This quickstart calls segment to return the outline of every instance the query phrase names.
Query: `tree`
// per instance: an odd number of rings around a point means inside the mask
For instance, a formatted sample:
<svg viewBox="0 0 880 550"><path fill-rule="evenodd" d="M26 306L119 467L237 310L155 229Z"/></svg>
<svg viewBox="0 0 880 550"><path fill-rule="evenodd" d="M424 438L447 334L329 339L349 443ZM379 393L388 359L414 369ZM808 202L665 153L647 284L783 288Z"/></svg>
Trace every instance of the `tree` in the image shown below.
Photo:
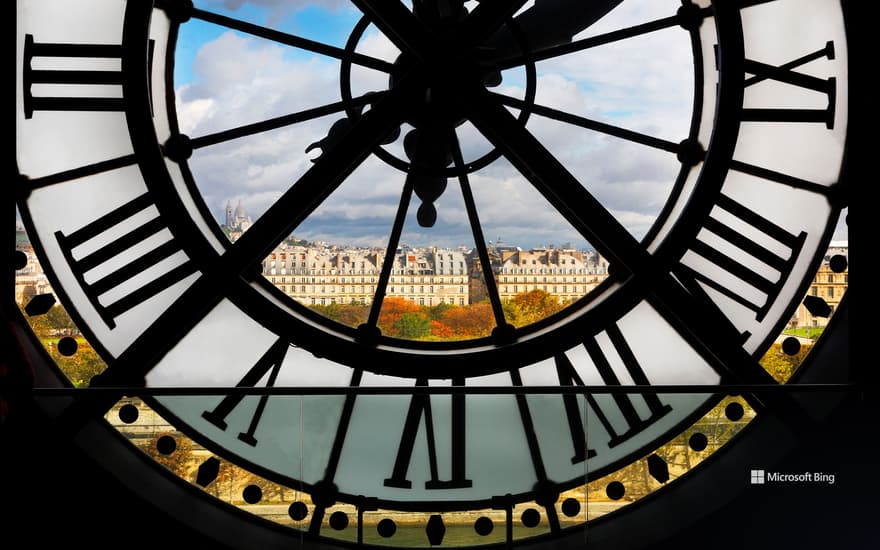
<svg viewBox="0 0 880 550"><path fill-rule="evenodd" d="M790 355L784 352L780 343L774 343L767 351L759 362L777 382L783 383L787 381L805 358L812 345L801 345L797 353Z"/></svg>
<svg viewBox="0 0 880 550"><path fill-rule="evenodd" d="M268 480L255 474L249 474L240 485L242 489L250 485L254 485L260 488L262 495L260 502L265 503L277 503L284 502L285 498L285 491L286 487L277 483Z"/></svg>
<svg viewBox="0 0 880 550"><path fill-rule="evenodd" d="M444 313L455 306L448 303L445 302L432 306L428 308L428 315L430 319L440 321L443 317Z"/></svg>
<svg viewBox="0 0 880 550"><path fill-rule="evenodd" d="M386 297L383 301L378 321L378 325L383 334L390 335L397 334L394 327L404 313L414 313L420 310L420 306L414 303L398 297Z"/></svg>
<svg viewBox="0 0 880 550"><path fill-rule="evenodd" d="M543 290L537 289L528 292L518 294L510 300L513 311L513 318L509 321L516 326L524 326L541 320L561 310L563 306L555 295L549 293Z"/></svg>
<svg viewBox="0 0 880 550"><path fill-rule="evenodd" d="M70 356L64 356L59 353L56 346L50 346L50 355L65 375L75 387L83 387L88 386L92 378L96 375L100 373L106 368L106 364L88 342L84 340L78 339L76 352Z"/></svg>
<svg viewBox="0 0 880 550"><path fill-rule="evenodd" d="M314 311L332 320L347 326L356 327L366 322L369 314L369 306L359 303L343 304L336 303L327 305L316 305L309 307Z"/></svg>
<svg viewBox="0 0 880 550"><path fill-rule="evenodd" d="M424 312L408 312L402 314L398 320L393 326L395 332L394 336L407 339L421 339L431 335L431 321Z"/></svg>
<svg viewBox="0 0 880 550"><path fill-rule="evenodd" d="M472 338L488 336L496 325L494 314L491 305L487 302L481 302L467 306L454 306L443 312L440 322L450 329L456 338Z"/></svg>
<svg viewBox="0 0 880 550"><path fill-rule="evenodd" d="M196 467L191 440L176 432L163 432L161 433L156 433L154 438L148 439L145 443L140 445L143 450L155 461L165 467L176 475L185 479L190 476ZM175 442L175 446L172 452L164 454L159 451L158 444L159 440L164 437L169 437L173 438Z"/></svg>
<svg viewBox="0 0 880 550"><path fill-rule="evenodd" d="M431 336L437 340L451 340L456 337L455 332L447 325L441 321L432 319L430 322L431 328Z"/></svg>
<svg viewBox="0 0 880 550"><path fill-rule="evenodd" d="M59 305L54 305L46 314L47 322L51 330L67 334L73 334L78 333L78 330L74 323L64 308Z"/></svg>

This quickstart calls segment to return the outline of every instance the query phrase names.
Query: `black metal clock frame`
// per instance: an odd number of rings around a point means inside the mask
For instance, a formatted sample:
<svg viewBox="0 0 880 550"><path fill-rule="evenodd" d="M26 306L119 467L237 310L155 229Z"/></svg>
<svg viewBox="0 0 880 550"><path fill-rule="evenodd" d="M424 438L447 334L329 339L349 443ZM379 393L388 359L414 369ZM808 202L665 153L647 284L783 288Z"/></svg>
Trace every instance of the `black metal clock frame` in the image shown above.
<svg viewBox="0 0 880 550"><path fill-rule="evenodd" d="M533 175L533 183L588 236L596 235L595 243L618 267L615 279L633 278L628 284L640 290L631 298L599 307L560 330L534 348L563 349L600 330L598 319L627 309L645 294L658 309L668 308L669 301L679 301L669 317L718 366L730 367L719 390L736 387L753 389L753 402L771 412L728 452L718 453L718 458L701 467L703 477L692 475L624 514L610 517L590 525L590 540L620 543L620 525L644 525L647 518L665 517L669 525L684 525L707 512L704 501L687 507L691 516L663 510L663 495L679 494L676 500L688 502L688 494L701 491L702 479L724 479L713 472L731 473L738 458L763 456L768 463L780 459L786 449L776 447L758 452L759 442L768 442L779 429L791 429L791 415L809 409L822 416L828 411L799 396L797 384L786 390L765 391L754 385L768 382L754 359L728 343L737 341L731 331L719 338L694 330L708 312L695 304L680 310L680 300L691 300L668 285L655 286L657 278L665 278L699 230L699 222L717 202L718 194L730 163L742 114L744 59L741 36L737 39L737 4L720 2L715 7L721 46L718 58L721 80L715 130L706 154L693 144L696 121L689 137L674 150L685 165L703 160L702 182L677 226L653 257L647 257L636 242L619 233L609 239L583 218L583 212L601 213L562 166L526 135L514 120L486 96L473 96L474 106L468 112L476 124L514 164ZM130 3L130 8L143 12L127 18L122 47L122 84L126 98L141 98L124 106L136 154L30 182L14 173L20 200L32 189L119 166L137 163L150 187L150 193L158 208L173 222L170 227L181 247L205 275L204 281L194 292L187 292L166 317L181 319L184 312L191 321L161 324L147 337L140 339L116 359L101 383L116 391L96 392L105 409L122 393L141 392L142 379L152 359L167 351L160 343L170 345L223 296L246 308L253 308L256 316L283 335L291 317L274 307L258 306L250 282L261 278L252 269L280 238L309 214L309 208L333 189L327 182L341 183L357 161L368 155L408 117L400 106L416 108L408 96L425 84L414 77L386 93L387 97L371 97L371 110L352 125L351 130L286 196L284 202L306 204L283 222L279 213L271 214L220 256L202 238L175 193L165 166L165 157L181 161L181 167L193 148L210 143L210 136L193 140L183 137L159 145L151 121L150 81L141 64L130 65L133 60L150 58L147 22L152 6L150 2ZM148 473L149 483L144 485L140 468L130 469L114 440L120 438L98 420L85 416L76 423L89 441L86 452L102 460L114 453L120 462L109 461L109 469L149 499L166 505L192 489L180 486L163 473ZM246 535L234 531L243 519L233 510L205 505L203 517L186 516L193 527L228 541L259 538L266 549L289 545L288 534L274 526L250 524ZM833 333L810 361L814 364L796 381L800 384L834 384L842 382L833 368L849 356L849 300L845 300L828 331ZM447 370L440 361L430 373L440 379L496 369L479 365L538 359L538 352L527 353L513 343L518 336L554 324L567 314L577 319L577 313L567 312L522 331L499 330L490 341L500 345L487 359L477 356L464 372ZM412 33L408 14L376 8L365 2L356 2L379 25L393 34L397 40L419 51L424 58L442 57L422 36ZM826 194L837 211L849 205L849 189L864 161L853 137L860 131L860 121L851 119L845 165L840 182ZM383 355L369 356L371 345L386 341L376 337L375 326L348 333L353 351L341 352L355 361L368 360L372 364L387 358ZM340 341L316 329L306 337L317 349L332 348ZM564 534L554 543L563 548L581 547L583 534ZM38 380L47 387L64 386L48 364L49 371L40 370ZM35 364L52 362L29 341L25 352ZM697 24L704 15L683 10L675 24ZM850 88L856 106L863 106L856 98L859 72L853 69ZM850 31L854 26L852 2L842 2ZM184 19L189 10L175 11L173 2L157 2ZM12 314L16 332L26 331L26 321ZM523 548L542 548L547 541L540 539L523 544ZM506 9L502 3L486 3L486 12ZM395 342L407 362L406 349L416 344ZM355 109L359 99L351 99L339 109ZM431 346L443 357L450 345ZM858 49L851 47L854 67L858 66ZM634 537L630 547L641 547L643 537ZM662 534L652 530L644 539L657 538ZM460 160L456 165L460 178L465 164ZM353 396L364 390L352 387L347 393ZM96 406L95 399L88 399L90 412ZM315 549L323 547L324 542L313 541ZM805 291L810 281L803 281L800 290ZM474 347L486 344L481 341L466 345ZM392 370L388 373L404 374L404 370ZM727 482L728 495L735 488ZM195 190L191 176L186 181ZM821 259L817 253L812 266Z"/></svg>

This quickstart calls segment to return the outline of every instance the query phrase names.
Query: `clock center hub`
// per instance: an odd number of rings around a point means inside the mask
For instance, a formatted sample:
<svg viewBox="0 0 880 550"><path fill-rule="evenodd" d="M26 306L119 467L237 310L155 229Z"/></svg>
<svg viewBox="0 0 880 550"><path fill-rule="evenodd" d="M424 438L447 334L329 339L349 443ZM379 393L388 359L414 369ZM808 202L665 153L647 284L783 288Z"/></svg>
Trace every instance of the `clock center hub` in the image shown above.
<svg viewBox="0 0 880 550"><path fill-rule="evenodd" d="M456 128L466 121L465 107L467 103L467 94L482 80L477 69L466 61L465 55L457 56L449 52L444 52L433 59L420 62L410 55L401 54L394 63L394 69L389 78L389 88L395 88L404 77L420 78L420 85L416 87L416 95L406 122L417 128L421 128L428 124Z"/></svg>

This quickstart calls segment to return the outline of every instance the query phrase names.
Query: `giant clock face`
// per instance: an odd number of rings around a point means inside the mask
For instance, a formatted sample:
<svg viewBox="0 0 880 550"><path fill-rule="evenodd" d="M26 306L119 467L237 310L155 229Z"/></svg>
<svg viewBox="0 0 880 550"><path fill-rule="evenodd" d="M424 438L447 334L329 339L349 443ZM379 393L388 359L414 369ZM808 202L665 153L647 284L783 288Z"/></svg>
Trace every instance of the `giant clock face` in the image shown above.
<svg viewBox="0 0 880 550"><path fill-rule="evenodd" d="M91 384L149 396L148 403L182 432L220 456L308 496L301 529L332 536L326 520L336 505L369 502L373 508L425 513L476 510L533 502L553 532L560 528L562 494L619 468L673 437L721 399L715 392L619 392L619 387L776 383L757 362L792 316L826 251L846 201L841 184L848 115L847 42L840 2L833 0L671 1L664 17L624 28L590 31L628 2L413 2L353 2L316 7L352 22L341 46L280 31L188 1L32 0L17 3L17 148L19 210L55 288L78 325L109 366ZM196 22L213 24L338 62L339 87L298 111L194 136L180 129L173 81L179 35ZM365 323L347 327L316 314L274 287L258 269L266 256L343 188L367 181L364 169L380 167L400 198L389 221ZM502 166L514 173L537 201L610 263L608 280L560 311L537 322L515 326L505 315L499 272L493 270L482 226L491 205L479 201L485 173ZM407 222L430 231L452 193L462 202L495 323L486 336L448 341L407 340L382 334L377 320L394 275L393 260ZM553 105L549 72L577 69L578 54L642 39L659 32L676 34L688 58L687 116L677 136L661 136L591 117L573 105ZM204 198L210 187L198 174L199 154L234 140L306 124L324 126L319 156L292 148L302 159L286 188L234 243L223 235ZM597 135L664 158L671 175L648 230L635 232L571 157L555 150L547 121L575 140ZM384 37L395 53L387 60L363 52L369 34ZM747 398L755 410L793 412L785 398ZM381 74L380 86L361 91L356 68ZM181 397L157 390L170 386L199 389ZM661 52L643 51L645 63Z"/></svg>

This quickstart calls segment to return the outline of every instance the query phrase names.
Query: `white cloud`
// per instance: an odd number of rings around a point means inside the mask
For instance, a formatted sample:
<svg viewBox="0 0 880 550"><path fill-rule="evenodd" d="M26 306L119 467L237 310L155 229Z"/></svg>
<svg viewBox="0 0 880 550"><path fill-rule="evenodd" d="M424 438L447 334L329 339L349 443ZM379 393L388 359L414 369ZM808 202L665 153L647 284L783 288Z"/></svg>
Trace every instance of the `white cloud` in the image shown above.
<svg viewBox="0 0 880 550"><path fill-rule="evenodd" d="M270 24L273 24L292 14L306 7L313 6L320 6L327 9L334 10L352 6L348 0L203 0L208 7L222 7L229 10L238 10L247 5L253 6L267 10L268 14L267 18Z"/></svg>
<svg viewBox="0 0 880 550"><path fill-rule="evenodd" d="M692 62L689 48L673 45L677 39L687 45L687 38L661 32L653 37L617 48L612 60L597 50L540 64L537 103L678 141L689 124ZM177 90L177 108L182 130L193 138L340 100L338 78L339 62L320 56L293 56L286 47L229 32L201 46L193 67L195 81ZM545 145L634 235L643 235L662 206L678 168L673 155L533 115L528 127ZM342 116L337 114L291 127L197 150L190 162L202 195L219 220L227 200L241 200L249 214L255 218L313 165L304 148L325 137L330 126ZM324 240L385 244L406 175L373 157L366 162L296 232L297 236ZM470 176L486 239L526 245L583 241L534 189L503 160ZM473 243L457 181L451 179L438 204L438 224L432 232L407 224L407 237L445 244ZM623 2L624 12L612 12L619 28L652 17L641 10L674 12L679 2ZM393 62L398 49L371 27L358 46L358 52ZM357 68L352 72L353 94L387 88L389 76L378 71ZM472 160L490 150L486 140L464 125L460 130L465 160ZM283 2L264 0L250 3L277 15L301 8L307 1ZM516 97L523 95L512 79L499 88ZM670 48L684 57L645 54ZM237 0L224 0L225 8L237 9L245 3ZM412 218L420 202L415 196L409 211ZM389 148L402 156L399 146Z"/></svg>

